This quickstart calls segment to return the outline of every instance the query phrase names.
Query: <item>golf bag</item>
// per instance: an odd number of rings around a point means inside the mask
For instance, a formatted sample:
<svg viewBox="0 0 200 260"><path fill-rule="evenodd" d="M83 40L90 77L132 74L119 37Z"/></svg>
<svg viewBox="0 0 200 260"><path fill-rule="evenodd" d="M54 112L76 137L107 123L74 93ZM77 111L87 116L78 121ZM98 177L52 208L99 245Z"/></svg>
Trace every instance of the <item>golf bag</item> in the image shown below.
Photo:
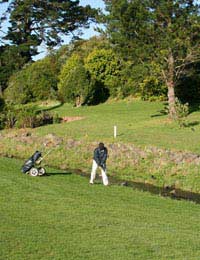
<svg viewBox="0 0 200 260"><path fill-rule="evenodd" d="M37 175L41 176L42 175L46 173L44 172L46 172L44 168L40 167L36 167L36 165L40 165L41 162L43 158L42 159L42 155L41 152L37 151L26 161L25 162L21 169L22 172L26 174L28 173L32 176L37 176Z"/></svg>

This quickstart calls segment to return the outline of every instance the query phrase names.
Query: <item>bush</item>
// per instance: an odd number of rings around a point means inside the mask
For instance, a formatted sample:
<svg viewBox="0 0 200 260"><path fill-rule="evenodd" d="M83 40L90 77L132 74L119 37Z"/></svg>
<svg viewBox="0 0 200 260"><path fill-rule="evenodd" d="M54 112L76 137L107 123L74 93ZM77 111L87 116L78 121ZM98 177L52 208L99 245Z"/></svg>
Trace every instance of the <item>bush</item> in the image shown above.
<svg viewBox="0 0 200 260"><path fill-rule="evenodd" d="M36 127L41 126L49 124L53 124L53 114L47 111L43 111L39 113L36 120L36 124L33 126Z"/></svg>
<svg viewBox="0 0 200 260"><path fill-rule="evenodd" d="M53 124L56 124L61 123L62 120L57 113L53 115Z"/></svg>
<svg viewBox="0 0 200 260"><path fill-rule="evenodd" d="M32 101L51 99L51 98L55 99L57 96L57 73L58 75L57 67L54 65L49 57L35 62L27 66L23 69L12 76L9 81L8 87L5 92L5 96L7 100L16 104L25 104Z"/></svg>
<svg viewBox="0 0 200 260"><path fill-rule="evenodd" d="M19 104L25 104L33 99L32 94L29 88L28 83L28 77L27 72L26 70L22 70L11 76L11 77L8 84L8 88L6 89L4 93L6 101L10 103Z"/></svg>
<svg viewBox="0 0 200 260"><path fill-rule="evenodd" d="M97 82L100 87L101 84L102 88L109 90L109 92L110 96L115 97L120 95L122 83L121 85L121 75L123 64L123 63L115 53L110 49L94 49L88 56L85 60L85 67L89 73L93 82Z"/></svg>
<svg viewBox="0 0 200 260"><path fill-rule="evenodd" d="M189 114L189 104L187 103L183 104L178 100L180 99L176 98L175 103L175 109L176 113L175 120L179 125L181 127L187 126L186 125L186 119Z"/></svg>
<svg viewBox="0 0 200 260"><path fill-rule="evenodd" d="M39 111L37 106L31 105L25 105L15 106L11 104L7 104L3 112L1 113L0 118L0 128L15 128L13 127L22 128L32 128L42 126L47 124L51 124L55 121L57 122L56 123L60 122L58 116L55 116L55 120L53 115L53 114L47 111Z"/></svg>
<svg viewBox="0 0 200 260"><path fill-rule="evenodd" d="M140 90L142 99L145 100L149 100L153 101L160 100L164 100L166 96L167 90L166 86L162 84L162 83L157 77L153 76L149 76L145 78L142 83L138 84L140 85Z"/></svg>
<svg viewBox="0 0 200 260"><path fill-rule="evenodd" d="M59 95L64 102L73 102L75 106L80 106L87 103L92 92L92 85L89 80L88 75L85 69L81 60L78 55L72 55L70 58L63 67L59 76L59 81L60 79L58 86L59 91Z"/></svg>
<svg viewBox="0 0 200 260"><path fill-rule="evenodd" d="M3 111L3 110L5 106L5 102L3 98L1 96L0 98L0 112Z"/></svg>
<svg viewBox="0 0 200 260"><path fill-rule="evenodd" d="M17 113L12 104L6 104L5 108L3 112L4 116L3 119L4 117L4 127L7 128L12 128L14 127L17 120Z"/></svg>
<svg viewBox="0 0 200 260"><path fill-rule="evenodd" d="M16 110L17 114L16 123L16 127L19 128L31 128L35 127L36 121L37 123L36 117L37 119L37 108L34 106L24 106L19 109Z"/></svg>
<svg viewBox="0 0 200 260"><path fill-rule="evenodd" d="M0 115L0 130L5 128L5 124L6 120L5 113L1 112Z"/></svg>

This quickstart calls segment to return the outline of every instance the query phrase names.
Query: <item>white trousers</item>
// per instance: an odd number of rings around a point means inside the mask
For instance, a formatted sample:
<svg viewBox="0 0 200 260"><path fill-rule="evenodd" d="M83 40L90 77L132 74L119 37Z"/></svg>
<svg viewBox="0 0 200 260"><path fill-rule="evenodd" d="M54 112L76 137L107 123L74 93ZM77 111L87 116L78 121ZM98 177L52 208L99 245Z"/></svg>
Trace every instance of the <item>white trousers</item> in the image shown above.
<svg viewBox="0 0 200 260"><path fill-rule="evenodd" d="M93 161L91 175L90 182L92 185L94 181L96 176L96 172L98 167L98 165L94 159ZM108 184L108 178L106 174L106 170L103 170L100 166L102 177L103 183L106 187Z"/></svg>

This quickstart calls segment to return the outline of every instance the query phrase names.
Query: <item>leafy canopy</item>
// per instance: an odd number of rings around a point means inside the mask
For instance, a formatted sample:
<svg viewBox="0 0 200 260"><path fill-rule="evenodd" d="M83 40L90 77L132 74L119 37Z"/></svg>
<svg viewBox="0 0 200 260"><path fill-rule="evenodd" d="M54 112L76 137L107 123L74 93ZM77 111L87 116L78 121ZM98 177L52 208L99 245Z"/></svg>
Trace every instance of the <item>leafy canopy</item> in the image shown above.
<svg viewBox="0 0 200 260"><path fill-rule="evenodd" d="M91 85L89 81L88 75L84 67L83 63L81 59L77 54L73 54L67 61L64 65L59 76L59 81L58 88L60 97L66 102L66 101L74 103L77 107L85 103L87 103L89 96L91 93Z"/></svg>
<svg viewBox="0 0 200 260"><path fill-rule="evenodd" d="M9 40L13 44L17 45L23 50L24 54L30 60L33 55L37 54L37 48L41 43L45 43L49 47L56 46L62 42L62 36L74 31L83 26L88 26L91 19L94 19L97 11L88 5L84 7L80 6L78 0L58 0L60 1L52 0L51 1L45 0L28 0L22 1L14 0L0 1L0 5L8 1L8 8L1 20L0 24L7 19L10 23L6 36L1 38Z"/></svg>

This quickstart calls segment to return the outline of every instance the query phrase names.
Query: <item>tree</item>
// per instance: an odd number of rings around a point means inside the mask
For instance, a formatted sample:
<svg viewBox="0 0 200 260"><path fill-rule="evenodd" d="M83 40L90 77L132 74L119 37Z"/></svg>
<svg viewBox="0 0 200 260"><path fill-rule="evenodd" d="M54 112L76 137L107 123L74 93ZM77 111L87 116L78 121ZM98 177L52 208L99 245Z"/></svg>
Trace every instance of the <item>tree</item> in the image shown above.
<svg viewBox="0 0 200 260"><path fill-rule="evenodd" d="M5 95L6 99L11 101L14 103L20 103L24 104L31 101L44 100L51 98L55 98L57 95L57 85L59 66L55 61L53 56L48 56L41 60L35 62L27 66L21 70L11 76L9 82L8 87L5 91Z"/></svg>
<svg viewBox="0 0 200 260"><path fill-rule="evenodd" d="M123 55L129 59L133 59L138 62L150 62L154 61L158 63L162 72L162 78L168 89L169 114L172 119L176 116L175 103L175 89L180 77L185 71L186 66L199 60L200 54L200 4L193 0L182 0L178 1L172 0L146 0L142 1L136 0L133 1L123 0L118 1L114 0L104 0L108 14L104 17L107 24L107 32L112 42Z"/></svg>
<svg viewBox="0 0 200 260"><path fill-rule="evenodd" d="M1 96L0 99L0 113L2 111L5 105L5 102L3 98Z"/></svg>
<svg viewBox="0 0 200 260"><path fill-rule="evenodd" d="M73 102L75 106L79 107L80 106L90 101L90 97L92 92L91 87L92 89L92 85L90 83L88 75L79 56L77 54L73 54L67 61L65 65L63 67L59 76L59 82L58 86L59 94L61 98L64 102Z"/></svg>
<svg viewBox="0 0 200 260"><path fill-rule="evenodd" d="M0 96L7 87L8 82L9 78L12 74L20 69L21 69L25 62L20 53L18 48L16 46L12 46L7 45L3 46L0 46Z"/></svg>
<svg viewBox="0 0 200 260"><path fill-rule="evenodd" d="M92 80L97 82L101 84L103 88L105 88L109 90L111 96L117 96L120 94L121 90L120 78L121 74L122 67L123 65L121 61L114 52L110 49L95 49L86 57L85 62L85 68L87 69L91 76Z"/></svg>
<svg viewBox="0 0 200 260"><path fill-rule="evenodd" d="M2 0L0 4L8 3L8 8L1 20L0 24L6 20L11 22L5 37L1 37L1 42L3 38L10 41L8 42L19 47L23 58L26 57L26 61L30 61L32 56L36 55L38 53L37 48L43 41L48 47L54 47L62 42L62 36L74 31L83 26L88 26L91 19L93 19L96 14L96 10L87 5L86 7L79 6L79 0L54 0L50 1L44 0L27 0L23 1L13 0Z"/></svg>
<svg viewBox="0 0 200 260"><path fill-rule="evenodd" d="M73 42L72 52L77 54L83 59L84 59L95 49L99 49L97 50L104 49L108 49L110 48L110 44L108 40L105 36L101 35L99 36L94 36L87 40L78 40Z"/></svg>
<svg viewBox="0 0 200 260"><path fill-rule="evenodd" d="M189 64L186 68L186 73L183 74L180 78L176 87L176 94L180 100L180 101L185 103L187 102L191 103L195 105L199 103L200 101L200 62L198 62L194 64Z"/></svg>

